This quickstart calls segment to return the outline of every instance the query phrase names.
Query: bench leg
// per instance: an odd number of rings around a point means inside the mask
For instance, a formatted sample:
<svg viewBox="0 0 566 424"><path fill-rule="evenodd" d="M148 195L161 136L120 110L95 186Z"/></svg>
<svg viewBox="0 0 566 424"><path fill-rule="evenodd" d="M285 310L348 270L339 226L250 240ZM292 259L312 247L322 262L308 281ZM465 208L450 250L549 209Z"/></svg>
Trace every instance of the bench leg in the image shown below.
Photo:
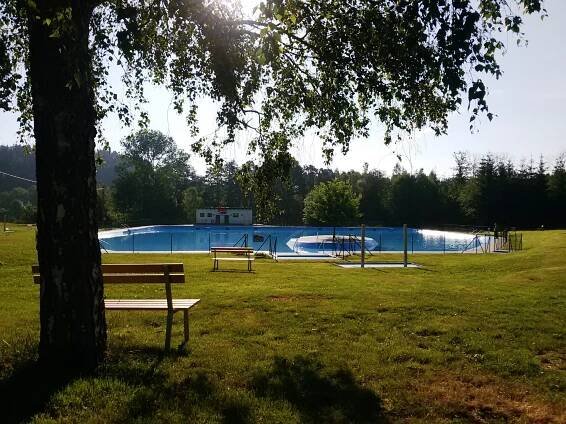
<svg viewBox="0 0 566 424"><path fill-rule="evenodd" d="M165 341L165 351L168 352L170 351L171 341L172 328L173 320L173 316L174 312L172 311L168 311L167 316L166 330Z"/></svg>
<svg viewBox="0 0 566 424"><path fill-rule="evenodd" d="M189 340L189 310L184 310L184 343L185 345L188 344Z"/></svg>

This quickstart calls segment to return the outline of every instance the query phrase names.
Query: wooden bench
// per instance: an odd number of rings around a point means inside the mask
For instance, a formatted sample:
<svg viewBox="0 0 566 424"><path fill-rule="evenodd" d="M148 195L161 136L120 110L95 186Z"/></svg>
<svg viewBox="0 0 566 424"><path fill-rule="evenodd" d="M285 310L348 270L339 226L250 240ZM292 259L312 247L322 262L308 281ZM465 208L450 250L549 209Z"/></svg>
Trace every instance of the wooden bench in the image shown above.
<svg viewBox="0 0 566 424"><path fill-rule="evenodd" d="M254 261L253 253L254 254L253 248L249 247L211 247L210 251L213 253L213 271L219 270L219 261L247 261L247 268L248 272L252 272L252 261ZM243 255L246 257L240 258L222 256L218 256L218 253L229 253L239 255Z"/></svg>
<svg viewBox="0 0 566 424"><path fill-rule="evenodd" d="M180 347L184 347L189 342L189 309L196 305L201 299L173 299L171 284L185 283L184 267L182 263L160 263L156 264L102 264L103 284L164 284L165 290L165 299L105 299L104 302L106 310L167 311L165 342L165 350L170 351L173 314L178 311L183 311L184 319L184 340ZM40 284L40 271L38 265L32 265L32 271L35 284Z"/></svg>

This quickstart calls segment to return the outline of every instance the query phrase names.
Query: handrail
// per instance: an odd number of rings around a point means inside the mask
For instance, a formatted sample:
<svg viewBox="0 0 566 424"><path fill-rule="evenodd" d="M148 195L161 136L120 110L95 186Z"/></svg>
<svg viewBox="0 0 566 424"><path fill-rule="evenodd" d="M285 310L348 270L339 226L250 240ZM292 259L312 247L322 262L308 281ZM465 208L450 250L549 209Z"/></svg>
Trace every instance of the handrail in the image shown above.
<svg viewBox="0 0 566 424"><path fill-rule="evenodd" d="M107 254L109 253L107 249L103 246L101 245L104 243L106 243L105 240L101 239L99 239L99 243L100 243L102 248Z"/></svg>
<svg viewBox="0 0 566 424"><path fill-rule="evenodd" d="M271 253L272 258L274 258L277 262L277 238L276 236L273 245L273 247L270 253ZM271 243L270 244L271 246Z"/></svg>
<svg viewBox="0 0 566 424"><path fill-rule="evenodd" d="M354 241L354 249L355 247L356 241L360 246L360 250L361 248L361 240L355 235L352 236L352 237ZM364 246L366 251L371 255L369 256L373 256L373 254L371 250L366 247L368 245Z"/></svg>
<svg viewBox="0 0 566 424"><path fill-rule="evenodd" d="M488 253L490 250L486 244L481 242L481 236L486 234L481 234L477 233L474 237L462 250L460 253L465 253L470 247L473 244L476 249L476 254L478 245L483 253ZM489 238L489 246L491 241Z"/></svg>
<svg viewBox="0 0 566 424"><path fill-rule="evenodd" d="M258 253L264 245L268 240L271 242L271 235L270 233L267 237L266 236L260 246L256 249L255 249Z"/></svg>
<svg viewBox="0 0 566 424"><path fill-rule="evenodd" d="M476 234L472 240L462 249L461 253L465 253L468 249L471 244L476 242L478 239L478 235Z"/></svg>
<svg viewBox="0 0 566 424"><path fill-rule="evenodd" d="M247 247L248 245L248 234L246 233L244 233L233 246L235 247L238 246L239 243L242 242L241 246L243 247Z"/></svg>

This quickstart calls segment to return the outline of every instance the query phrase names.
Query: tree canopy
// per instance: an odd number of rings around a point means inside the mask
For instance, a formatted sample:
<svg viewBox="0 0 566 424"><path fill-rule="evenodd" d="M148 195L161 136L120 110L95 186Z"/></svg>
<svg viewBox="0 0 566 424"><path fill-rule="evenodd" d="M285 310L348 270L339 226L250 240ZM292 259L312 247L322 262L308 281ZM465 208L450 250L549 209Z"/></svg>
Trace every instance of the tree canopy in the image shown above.
<svg viewBox="0 0 566 424"><path fill-rule="evenodd" d="M117 168L117 178L115 182L115 201L116 207L123 210L129 222L141 222L146 219L148 223L154 222L167 223L174 222L179 219L179 206L183 200L183 192L194 178L195 174L188 162L189 158L188 154L178 149L173 139L157 131L141 130L123 139L122 144L125 152L120 163Z"/></svg>
<svg viewBox="0 0 566 424"><path fill-rule="evenodd" d="M196 111L201 96L209 96L219 102L217 123L226 130L209 139L199 138L192 146L211 160L224 144L232 142L237 130L250 129L256 133L250 148L266 157L289 149L295 139L312 129L324 140L324 152L329 158L336 147L346 152L352 138L369 135L370 121L377 120L386 129L385 142L393 141L396 135L429 126L438 134L446 130L448 114L465 102L469 103L472 121L481 112L491 118L486 97L487 89L481 76L502 74L496 57L505 48L503 32L513 32L521 39L522 15L534 13L545 14L541 0L421 0L351 0L267 0L259 2L253 16L244 16L237 2L172 0L155 1L132 0L84 1L91 10L89 45L93 69L93 81L68 80L69 85L92 84L96 92L97 122L109 113L116 113L128 124L136 116L148 120L142 109L138 116L125 99L120 98L108 78L109 70L123 68L122 78L127 87L126 96L143 103L145 81L166 85L173 94L175 108L186 113L188 121L196 132ZM76 3L70 0L58 2L2 0L0 4L0 82L0 109L21 111L22 130L31 131L30 84L26 58L29 53L28 19L37 20L50 31L51 37L63 39L65 31L70 31Z"/></svg>
<svg viewBox="0 0 566 424"><path fill-rule="evenodd" d="M352 188L347 182L338 180L317 184L306 197L304 201L303 219L306 224L316 225L337 226L350 225L356 223L360 217L359 207L360 203L360 197L353 192Z"/></svg>

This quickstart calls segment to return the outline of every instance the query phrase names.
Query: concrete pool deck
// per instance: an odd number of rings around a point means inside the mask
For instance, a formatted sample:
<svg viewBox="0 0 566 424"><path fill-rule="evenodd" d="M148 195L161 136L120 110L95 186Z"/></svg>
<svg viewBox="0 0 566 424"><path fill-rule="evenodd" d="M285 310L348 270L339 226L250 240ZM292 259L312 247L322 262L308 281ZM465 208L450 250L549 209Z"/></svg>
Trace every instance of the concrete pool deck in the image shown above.
<svg viewBox="0 0 566 424"><path fill-rule="evenodd" d="M403 262L379 262L381 263L372 262L368 263L366 262L363 268L405 268ZM341 268L350 269L361 269L361 263L349 263L345 264L335 264ZM406 268L421 268L421 265L408 262Z"/></svg>

